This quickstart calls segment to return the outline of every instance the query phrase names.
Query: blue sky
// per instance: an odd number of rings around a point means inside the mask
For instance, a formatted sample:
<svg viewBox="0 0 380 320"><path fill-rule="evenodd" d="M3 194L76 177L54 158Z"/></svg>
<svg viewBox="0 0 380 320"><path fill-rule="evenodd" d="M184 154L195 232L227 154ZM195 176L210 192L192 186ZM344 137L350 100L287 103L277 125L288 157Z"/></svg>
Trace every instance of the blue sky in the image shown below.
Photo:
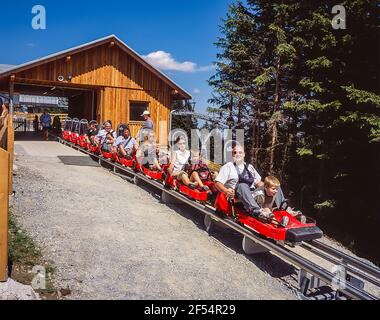
<svg viewBox="0 0 380 320"><path fill-rule="evenodd" d="M211 89L206 82L215 71L210 67L216 58L217 49L214 44L220 34L218 28L227 12L228 4L234 0L174 0L116 1L112 0L104 1L81 1L77 0L55 1L25 1L1 3L2 18L0 22L2 45L0 52L0 64L19 64L93 40L111 34L116 35L141 55L149 56L151 60L158 64L166 74L191 94L196 102L198 111L204 111L211 94ZM42 5L46 8L47 30L34 30L31 25L33 16L31 12L33 5Z"/></svg>

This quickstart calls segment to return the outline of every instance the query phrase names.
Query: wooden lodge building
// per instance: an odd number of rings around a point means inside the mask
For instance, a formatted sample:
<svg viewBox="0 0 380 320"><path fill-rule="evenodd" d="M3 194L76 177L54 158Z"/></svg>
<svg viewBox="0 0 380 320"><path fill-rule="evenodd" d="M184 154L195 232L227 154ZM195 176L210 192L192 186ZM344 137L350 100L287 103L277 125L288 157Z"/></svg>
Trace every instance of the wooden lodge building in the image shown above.
<svg viewBox="0 0 380 320"><path fill-rule="evenodd" d="M0 92L8 92L12 98L15 93L20 94L44 95L67 97L69 101L69 117L90 120L95 119L100 123L106 120L112 120L114 127L120 123L129 123L132 135L136 136L142 124L143 119L140 115L148 108L155 124L156 136L160 135L160 144L167 143L171 107L174 100L190 100L192 96L165 75L147 62L143 58L114 35L91 42L14 67L10 66L0 71ZM161 122L164 132L157 132Z"/></svg>

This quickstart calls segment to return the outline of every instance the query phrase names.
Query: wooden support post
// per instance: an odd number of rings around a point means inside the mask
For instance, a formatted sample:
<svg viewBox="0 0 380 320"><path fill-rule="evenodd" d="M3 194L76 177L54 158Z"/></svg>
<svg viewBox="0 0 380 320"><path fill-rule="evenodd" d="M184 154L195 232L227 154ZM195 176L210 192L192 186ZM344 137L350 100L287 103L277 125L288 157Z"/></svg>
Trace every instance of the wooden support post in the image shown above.
<svg viewBox="0 0 380 320"><path fill-rule="evenodd" d="M14 79L15 79L14 75L12 75L9 84L9 96L11 100L10 103L9 113L8 120L8 129L7 146L7 150L9 154L9 190L9 194L12 194L13 190L13 172L14 150L14 132L13 123L14 107L13 103L14 95Z"/></svg>
<svg viewBox="0 0 380 320"><path fill-rule="evenodd" d="M7 281L7 275L8 253L8 222L9 200L9 189L8 191L9 185L8 181L10 157L8 152L0 148L0 282L4 282Z"/></svg>
<svg viewBox="0 0 380 320"><path fill-rule="evenodd" d="M7 133L8 131L7 144L7 150L9 154L9 169L8 167L9 172L8 181L9 185L8 190L9 190L9 194L12 194L13 190L13 171L14 151L14 135L13 120L11 116L8 116L8 126Z"/></svg>

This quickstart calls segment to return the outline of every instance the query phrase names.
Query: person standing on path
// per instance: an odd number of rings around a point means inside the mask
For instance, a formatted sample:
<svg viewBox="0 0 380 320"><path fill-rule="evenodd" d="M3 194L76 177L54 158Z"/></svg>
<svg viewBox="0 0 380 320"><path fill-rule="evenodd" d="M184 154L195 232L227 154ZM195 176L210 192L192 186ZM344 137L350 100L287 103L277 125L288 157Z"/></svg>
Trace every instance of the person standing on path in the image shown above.
<svg viewBox="0 0 380 320"><path fill-rule="evenodd" d="M141 144L144 140L144 137L149 135L149 133L154 131L154 124L149 111L147 110L141 115L144 119L144 121L141 129L139 135L139 140Z"/></svg>
<svg viewBox="0 0 380 320"><path fill-rule="evenodd" d="M51 127L51 117L47 110L45 110L43 114L40 118L40 122L42 126L44 140L48 140L49 131Z"/></svg>
<svg viewBox="0 0 380 320"><path fill-rule="evenodd" d="M38 115L35 115L35 117L33 121L33 126L35 134L37 134L39 131L39 120Z"/></svg>

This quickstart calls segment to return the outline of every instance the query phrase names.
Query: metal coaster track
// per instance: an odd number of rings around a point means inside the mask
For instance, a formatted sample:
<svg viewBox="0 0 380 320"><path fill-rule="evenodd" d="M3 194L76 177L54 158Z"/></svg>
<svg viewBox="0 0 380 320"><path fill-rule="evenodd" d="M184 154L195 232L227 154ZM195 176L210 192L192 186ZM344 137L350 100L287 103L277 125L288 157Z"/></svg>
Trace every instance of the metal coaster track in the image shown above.
<svg viewBox="0 0 380 320"><path fill-rule="evenodd" d="M94 154L58 137L60 143L67 145L92 157L97 159L100 164L103 162L111 166L115 174L122 175L116 171L121 171L128 176L127 179L137 184L142 181L156 188L162 192L161 197L168 195L190 206L210 219L209 221L220 223L236 231L248 239L258 244L284 260L300 269L304 273L311 275L311 279L319 279L325 286L336 282L336 275L294 252L285 247L271 240L262 238L256 233L247 228L228 217L219 215L213 207L191 200L185 196L175 191L165 188L163 184L153 180L147 177L143 174L106 159L99 155ZM319 241L312 241L307 243L302 243L301 247L320 256L328 261L338 264L344 263L348 271L377 286L380 287L380 270L373 266L363 262L323 243ZM340 287L335 293L335 298L340 299L346 297L350 299L363 300L378 300L378 298L367 292L361 287L355 286L350 282L346 282L344 286ZM317 288L307 286L304 288ZM364 272L369 274L370 276L364 274ZM343 297L338 296L343 293ZM352 266L358 269L356 271Z"/></svg>
<svg viewBox="0 0 380 320"><path fill-rule="evenodd" d="M305 249L335 264L339 264L345 267L346 270L352 274L357 276L366 281L371 283L380 288L380 269L370 264L364 262L354 257L350 256L343 252L324 243L320 241L315 240L300 245Z"/></svg>

